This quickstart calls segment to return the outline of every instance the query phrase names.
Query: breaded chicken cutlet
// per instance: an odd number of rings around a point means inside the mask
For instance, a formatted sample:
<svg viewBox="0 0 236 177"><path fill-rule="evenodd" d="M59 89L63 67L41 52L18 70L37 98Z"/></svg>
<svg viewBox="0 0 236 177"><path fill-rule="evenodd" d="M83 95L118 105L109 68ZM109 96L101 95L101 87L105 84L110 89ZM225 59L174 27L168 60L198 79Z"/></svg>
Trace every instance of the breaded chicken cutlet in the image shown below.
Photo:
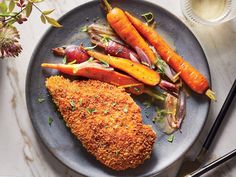
<svg viewBox="0 0 236 177"><path fill-rule="evenodd" d="M81 81L71 81L60 76L52 76L46 80L46 86L65 121L67 126L70 128L72 133L82 142L83 146L103 164L115 170L124 170L130 168L134 168L143 163L146 159L150 158L156 135L151 126L142 124L141 111L139 107L128 94L122 89L112 85L95 80Z"/></svg>

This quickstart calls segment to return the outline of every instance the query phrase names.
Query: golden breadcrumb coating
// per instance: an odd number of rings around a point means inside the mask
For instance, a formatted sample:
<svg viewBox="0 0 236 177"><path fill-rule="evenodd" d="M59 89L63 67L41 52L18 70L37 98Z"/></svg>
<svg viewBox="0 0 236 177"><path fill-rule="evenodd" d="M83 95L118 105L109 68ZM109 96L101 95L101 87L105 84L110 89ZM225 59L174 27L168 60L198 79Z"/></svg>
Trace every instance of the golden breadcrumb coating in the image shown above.
<svg viewBox="0 0 236 177"><path fill-rule="evenodd" d="M52 76L46 80L46 86L65 121L67 126L71 129L71 131L82 143L84 147L102 163L115 170L124 170L130 168L134 168L141 164L150 157L156 136L155 132L152 130L151 126L142 124L142 120L140 108L124 90L115 86L95 80L81 81L71 81L60 76Z"/></svg>

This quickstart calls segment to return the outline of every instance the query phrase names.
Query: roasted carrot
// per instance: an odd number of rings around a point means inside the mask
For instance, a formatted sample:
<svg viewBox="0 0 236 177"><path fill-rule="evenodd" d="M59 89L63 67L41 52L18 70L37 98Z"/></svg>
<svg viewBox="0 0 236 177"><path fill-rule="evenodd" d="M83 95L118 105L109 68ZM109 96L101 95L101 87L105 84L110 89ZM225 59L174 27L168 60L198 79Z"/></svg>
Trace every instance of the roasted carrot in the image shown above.
<svg viewBox="0 0 236 177"><path fill-rule="evenodd" d="M163 39L158 33L157 31L150 27L146 25L140 20L133 16L127 12L125 12L125 13L130 21L135 27L149 42L151 44L155 47L160 56L178 73L180 73L180 76L191 89L196 92L200 94L204 93L209 97L215 101L215 97L214 92L212 92L209 88L209 84L206 78L196 69L173 50Z"/></svg>
<svg viewBox="0 0 236 177"><path fill-rule="evenodd" d="M124 11L116 7L112 9L110 5L108 4L107 0L103 0L107 8L108 14L107 13L107 18L108 22L110 25L120 37L122 39L133 48L138 47L143 50L153 64L154 64L157 62L157 58L151 49L150 49L148 44L142 37L134 27L129 20L125 14Z"/></svg>
<svg viewBox="0 0 236 177"><path fill-rule="evenodd" d="M42 67L47 68L56 69L61 72L67 74L76 76L80 76L92 79L95 79L108 83L118 86L128 86L143 85L143 84L131 77L106 68L100 64L96 63L88 62L83 62L85 63L77 64L59 64L45 63L41 64Z"/></svg>
<svg viewBox="0 0 236 177"><path fill-rule="evenodd" d="M87 51L89 55L101 61L106 62L110 65L127 73L132 76L136 79L148 85L152 85L153 86L157 85L160 81L160 76L158 73L143 65L126 59L112 56L103 54L98 52L93 51L89 50L91 51Z"/></svg>
<svg viewBox="0 0 236 177"><path fill-rule="evenodd" d="M101 64L89 62L83 62L85 63L77 64L60 64L44 63L40 65L44 68L46 68L55 69L65 74L76 76L80 76L92 79L94 79L124 88L129 92L136 95L140 95L144 93L146 93L154 98L159 100L164 101L164 97L161 93L155 92L152 91L145 87L144 84L131 77L124 74L122 74L113 70L108 69L103 67Z"/></svg>

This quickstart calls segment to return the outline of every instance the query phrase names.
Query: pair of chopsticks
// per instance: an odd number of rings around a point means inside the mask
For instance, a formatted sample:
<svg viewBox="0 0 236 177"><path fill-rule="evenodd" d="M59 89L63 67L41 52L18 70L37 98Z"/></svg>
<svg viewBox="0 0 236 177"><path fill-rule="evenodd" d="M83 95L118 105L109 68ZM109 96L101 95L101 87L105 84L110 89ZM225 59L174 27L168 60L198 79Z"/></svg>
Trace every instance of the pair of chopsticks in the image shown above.
<svg viewBox="0 0 236 177"><path fill-rule="evenodd" d="M201 164L198 162L201 162L204 158L207 151L212 143L221 124L224 119L227 112L235 96L236 92L236 80L235 80L221 109L210 131L202 147L200 152L197 157L195 161L189 163ZM198 177L202 175L212 169L218 166L232 158L236 156L236 149L235 149L230 152L226 154L220 158L212 162L207 165L202 167L191 173L185 176L186 177Z"/></svg>

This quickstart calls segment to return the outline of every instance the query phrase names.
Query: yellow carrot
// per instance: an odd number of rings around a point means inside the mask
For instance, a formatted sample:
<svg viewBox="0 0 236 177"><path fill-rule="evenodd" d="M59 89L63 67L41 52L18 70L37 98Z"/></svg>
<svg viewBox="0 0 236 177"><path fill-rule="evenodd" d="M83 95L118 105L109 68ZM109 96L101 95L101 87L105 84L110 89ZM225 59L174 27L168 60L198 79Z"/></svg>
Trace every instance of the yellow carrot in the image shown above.
<svg viewBox="0 0 236 177"><path fill-rule="evenodd" d="M127 73L132 76L136 79L148 85L153 85L151 86L157 85L160 81L160 76L158 73L143 65L123 58L115 57L108 55L103 54L98 52L93 51L89 50L91 51L87 51L89 55L101 61L106 62L110 65Z"/></svg>

